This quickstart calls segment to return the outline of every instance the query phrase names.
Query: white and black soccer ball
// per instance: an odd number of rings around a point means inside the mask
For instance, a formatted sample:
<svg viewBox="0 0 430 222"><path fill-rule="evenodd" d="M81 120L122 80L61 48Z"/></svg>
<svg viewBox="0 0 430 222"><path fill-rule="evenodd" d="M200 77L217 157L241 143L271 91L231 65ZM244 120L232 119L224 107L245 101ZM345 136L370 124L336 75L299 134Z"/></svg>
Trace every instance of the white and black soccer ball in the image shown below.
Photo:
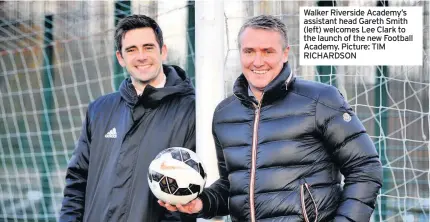
<svg viewBox="0 0 430 222"><path fill-rule="evenodd" d="M202 192L206 182L207 177L205 169L199 157L192 150L180 147L172 147L160 152L151 163L148 170L148 184L153 194L160 200L166 203L173 205L179 204L183 205L195 199Z"/></svg>

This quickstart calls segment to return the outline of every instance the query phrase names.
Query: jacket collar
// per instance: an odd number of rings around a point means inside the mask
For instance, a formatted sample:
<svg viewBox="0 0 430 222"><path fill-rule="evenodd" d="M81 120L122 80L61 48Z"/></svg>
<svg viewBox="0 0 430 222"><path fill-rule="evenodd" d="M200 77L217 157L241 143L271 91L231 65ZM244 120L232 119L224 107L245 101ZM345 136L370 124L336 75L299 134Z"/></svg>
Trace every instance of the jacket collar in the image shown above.
<svg viewBox="0 0 430 222"><path fill-rule="evenodd" d="M173 96L184 95L194 95L194 88L190 80L187 76L184 70L177 66L171 65L163 65L163 70L166 76L166 82L164 87L160 88L155 88L149 85L146 86L141 96L138 96L134 87L131 81L131 78L129 77L122 82L119 89L121 96L126 102L129 107L133 108L139 105L142 105L147 108L152 108L157 106L163 100L169 98Z"/></svg>
<svg viewBox="0 0 430 222"><path fill-rule="evenodd" d="M289 88L294 81L295 77L291 70L290 66L288 62L286 62L283 67L279 75L272 80L266 87L263 92L264 92L261 107L272 103L281 98L286 96ZM253 106L253 103L258 104L256 100L253 97L249 96L248 90L249 88L249 84L242 73L237 79L234 84L233 93L244 105Z"/></svg>

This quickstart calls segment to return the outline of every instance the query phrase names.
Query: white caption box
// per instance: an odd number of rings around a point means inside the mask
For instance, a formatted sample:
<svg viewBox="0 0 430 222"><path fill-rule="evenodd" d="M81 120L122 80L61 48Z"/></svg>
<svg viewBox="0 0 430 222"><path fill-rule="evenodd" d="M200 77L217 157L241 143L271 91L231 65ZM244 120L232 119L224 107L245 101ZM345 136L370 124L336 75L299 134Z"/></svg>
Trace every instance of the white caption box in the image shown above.
<svg viewBox="0 0 430 222"><path fill-rule="evenodd" d="M300 14L300 65L391 65L395 66L406 65L411 65L422 66L423 52L423 7L301 7Z"/></svg>

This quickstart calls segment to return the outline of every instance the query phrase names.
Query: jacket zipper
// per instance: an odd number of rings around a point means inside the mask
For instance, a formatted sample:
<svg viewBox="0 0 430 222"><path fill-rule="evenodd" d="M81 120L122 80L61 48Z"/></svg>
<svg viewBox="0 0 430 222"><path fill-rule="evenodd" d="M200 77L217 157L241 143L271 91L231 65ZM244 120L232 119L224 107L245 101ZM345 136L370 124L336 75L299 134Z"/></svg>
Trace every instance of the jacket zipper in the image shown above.
<svg viewBox="0 0 430 222"><path fill-rule="evenodd" d="M303 214L305 221L306 222L310 222L309 218L307 214L308 214L306 209L305 202L304 188L306 188L308 192L312 202L313 205L314 203L315 211L315 222L318 221L318 210L314 199L311 192L310 191L310 185L306 183L305 183L300 186L300 193L301 203Z"/></svg>
<svg viewBox="0 0 430 222"><path fill-rule="evenodd" d="M255 209L254 190L255 184L256 162L257 149L258 131L258 126L260 118L260 114L261 104L264 94L264 91L255 111L255 116L253 130L252 152L251 167L250 188L249 192L250 200L250 212L251 222L255 222L256 221L255 216ZM285 83L286 90L288 90L288 85L291 80L293 76L293 73L291 72ZM233 94L237 99L241 100L237 95L233 93Z"/></svg>
<svg viewBox="0 0 430 222"><path fill-rule="evenodd" d="M302 210L305 221L306 222L310 222L308 218L307 213L305 206L304 193L304 188L302 184L300 187L300 192L301 202Z"/></svg>
<svg viewBox="0 0 430 222"><path fill-rule="evenodd" d="M251 161L251 167L250 188L250 204L251 222L255 222L255 202L254 197L256 166L257 147L258 137L258 128L260 117L261 102L264 95L264 92L255 110L255 116L253 130L252 152Z"/></svg>
<svg viewBox="0 0 430 222"><path fill-rule="evenodd" d="M125 222L126 220L127 222L130 215L130 207L132 202L131 197L132 193L133 193L132 189L135 178L135 171L137 166L138 152L140 151L137 151L136 155L132 169L130 181L130 189L129 189L126 197L127 203L128 206L123 214L125 218ZM126 138L127 135L128 137L129 132L140 124L143 123L144 120L143 119L146 115L147 117L148 111L146 110L145 109L144 113L137 123L133 123L132 127L128 130L124 138L122 144ZM121 213L120 216L122 215Z"/></svg>

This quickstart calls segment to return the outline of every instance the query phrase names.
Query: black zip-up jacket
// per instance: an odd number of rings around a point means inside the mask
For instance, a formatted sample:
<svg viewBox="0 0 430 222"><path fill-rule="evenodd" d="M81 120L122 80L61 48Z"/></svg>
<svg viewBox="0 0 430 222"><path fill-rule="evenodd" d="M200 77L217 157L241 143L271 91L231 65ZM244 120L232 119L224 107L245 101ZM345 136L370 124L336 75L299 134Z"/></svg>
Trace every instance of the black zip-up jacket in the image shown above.
<svg viewBox="0 0 430 222"><path fill-rule="evenodd" d="M260 104L248 95L248 83L242 74L234 85L234 94L220 103L215 110L213 121L213 133L216 146L220 177L211 187L206 189L201 195L203 207L200 217L210 218L214 216L230 214L233 221L285 222L298 221L364 221L368 222L374 209L378 192L382 185L382 167L374 145L362 124L336 88L325 84L294 78L287 62L281 73L266 87ZM341 186L341 172L345 177L344 186Z"/></svg>
<svg viewBox="0 0 430 222"><path fill-rule="evenodd" d="M195 151L195 99L194 88L183 70L178 67L164 65L163 69L167 78L165 88L155 88L148 85L141 96L137 96L136 92L129 78L123 81L118 92L100 97L89 105L82 132L67 169L65 189L60 218L61 222L72 221L103 222L114 221L141 222L180 221L179 214L170 212L158 205L157 200L150 190L147 181L147 171L150 163L161 150L171 147L185 147ZM183 221L196 221L194 219L181 215Z"/></svg>

